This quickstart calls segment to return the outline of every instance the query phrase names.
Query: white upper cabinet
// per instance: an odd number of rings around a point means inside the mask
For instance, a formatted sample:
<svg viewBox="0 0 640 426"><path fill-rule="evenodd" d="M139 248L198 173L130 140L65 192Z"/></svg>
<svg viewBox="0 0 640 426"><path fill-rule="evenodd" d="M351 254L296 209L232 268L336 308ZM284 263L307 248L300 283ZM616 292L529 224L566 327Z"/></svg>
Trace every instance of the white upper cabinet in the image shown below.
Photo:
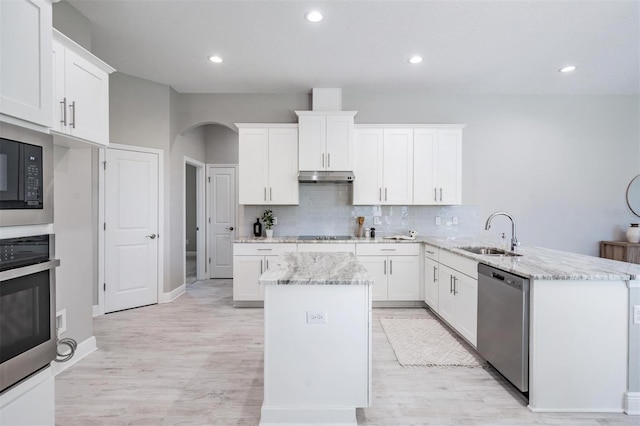
<svg viewBox="0 0 640 426"><path fill-rule="evenodd" d="M299 121L299 169L306 171L349 171L353 170L354 154L354 117L357 112L349 111L330 112L296 111Z"/></svg>
<svg viewBox="0 0 640 426"><path fill-rule="evenodd" d="M109 145L109 74L115 70L55 29L53 35L53 72L54 76L53 131L65 135L104 146Z"/></svg>
<svg viewBox="0 0 640 426"><path fill-rule="evenodd" d="M429 205L456 205L462 203L461 188L462 142L462 126L455 128L414 128L414 193L413 200L414 204Z"/></svg>
<svg viewBox="0 0 640 426"><path fill-rule="evenodd" d="M293 205L298 204L298 136L297 125L243 124L235 124L239 129L239 204L256 205Z"/></svg>
<svg viewBox="0 0 640 426"><path fill-rule="evenodd" d="M354 205L403 204L412 204L413 168L413 130L404 128L385 129L379 128L357 128L354 146L357 153L354 166L353 201Z"/></svg>
<svg viewBox="0 0 640 426"><path fill-rule="evenodd" d="M15 0L0 2L0 120L47 132L52 123L52 80L51 76L52 66L51 50L52 38L52 7L49 0Z"/></svg>

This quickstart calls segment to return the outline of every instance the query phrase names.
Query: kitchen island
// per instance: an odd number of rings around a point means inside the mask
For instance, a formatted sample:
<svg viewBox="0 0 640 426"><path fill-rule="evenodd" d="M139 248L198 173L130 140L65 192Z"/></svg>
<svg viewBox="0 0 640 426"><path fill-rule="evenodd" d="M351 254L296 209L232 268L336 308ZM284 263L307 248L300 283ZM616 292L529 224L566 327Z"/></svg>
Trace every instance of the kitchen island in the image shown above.
<svg viewBox="0 0 640 426"><path fill-rule="evenodd" d="M355 407L366 407L371 405L371 296L372 277L351 253L329 253L308 252L304 253L285 253L269 265L269 269L260 277L260 284L264 286L264 319L265 337L264 368L264 397L260 425L289 423L302 424L309 423L320 424L333 423L357 425Z"/></svg>

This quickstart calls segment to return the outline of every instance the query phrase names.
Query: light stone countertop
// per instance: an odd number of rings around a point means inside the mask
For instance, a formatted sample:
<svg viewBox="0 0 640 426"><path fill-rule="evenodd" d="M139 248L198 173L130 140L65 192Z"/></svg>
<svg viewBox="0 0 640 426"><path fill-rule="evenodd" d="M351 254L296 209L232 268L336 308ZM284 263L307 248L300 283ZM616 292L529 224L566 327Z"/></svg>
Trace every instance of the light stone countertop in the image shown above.
<svg viewBox="0 0 640 426"><path fill-rule="evenodd" d="M280 256L276 262L271 262L268 269L259 279L259 284L294 285L374 285L374 280L364 266L358 262L354 254L350 253L325 253L311 252L309 253L286 253Z"/></svg>
<svg viewBox="0 0 640 426"><path fill-rule="evenodd" d="M235 243L274 243L335 244L392 243L396 244L417 243L426 243L487 265L535 280L596 280L609 281L632 280L640 279L640 265L540 247L522 246L518 248L518 253L524 255L514 257L479 255L462 250L458 247L471 246L487 246L496 247L496 241L479 237L459 237L455 238L433 237L419 237L414 240L393 240L377 237L373 239L361 238L354 238L350 240L308 240L300 241L297 236L285 236L287 237L262 238L246 237L237 239Z"/></svg>

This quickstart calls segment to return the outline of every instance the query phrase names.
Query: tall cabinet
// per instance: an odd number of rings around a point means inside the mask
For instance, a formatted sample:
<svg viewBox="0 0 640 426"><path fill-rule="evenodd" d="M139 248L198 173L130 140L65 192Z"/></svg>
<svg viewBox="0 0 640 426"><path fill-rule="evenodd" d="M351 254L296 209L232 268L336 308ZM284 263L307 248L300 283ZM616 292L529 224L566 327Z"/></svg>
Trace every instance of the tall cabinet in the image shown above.
<svg viewBox="0 0 640 426"><path fill-rule="evenodd" d="M239 204L254 205L298 205L298 130L296 124L244 124L238 123L239 133Z"/></svg>

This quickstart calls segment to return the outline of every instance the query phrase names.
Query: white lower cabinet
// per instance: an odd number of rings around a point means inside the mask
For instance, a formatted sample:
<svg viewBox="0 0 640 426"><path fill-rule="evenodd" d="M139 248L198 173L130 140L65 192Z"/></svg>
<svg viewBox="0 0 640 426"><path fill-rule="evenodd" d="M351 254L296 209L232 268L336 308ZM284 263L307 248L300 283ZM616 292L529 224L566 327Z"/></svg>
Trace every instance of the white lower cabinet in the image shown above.
<svg viewBox="0 0 640 426"><path fill-rule="evenodd" d="M429 258L425 258L424 267L424 278L425 282L424 295L425 296L424 301L428 306L437 312L439 305L439 291L438 287L439 279L439 263L436 261Z"/></svg>
<svg viewBox="0 0 640 426"><path fill-rule="evenodd" d="M372 289L373 301L413 301L420 300L420 275L419 244L399 244L395 243L383 244L364 244L356 246L357 259L374 277L375 282Z"/></svg>
<svg viewBox="0 0 640 426"><path fill-rule="evenodd" d="M290 243L276 243L272 244L264 243L236 243L234 247L233 270L233 298L234 302L255 301L264 301L264 292L262 287L258 284L258 280L262 273L268 269L270 261L274 261L279 255L285 252L296 252L296 244Z"/></svg>
<svg viewBox="0 0 640 426"><path fill-rule="evenodd" d="M438 291L437 310L438 314L475 347L477 343L477 303L478 297L477 262L449 253L442 252L438 269ZM459 271L456 267L465 272Z"/></svg>

